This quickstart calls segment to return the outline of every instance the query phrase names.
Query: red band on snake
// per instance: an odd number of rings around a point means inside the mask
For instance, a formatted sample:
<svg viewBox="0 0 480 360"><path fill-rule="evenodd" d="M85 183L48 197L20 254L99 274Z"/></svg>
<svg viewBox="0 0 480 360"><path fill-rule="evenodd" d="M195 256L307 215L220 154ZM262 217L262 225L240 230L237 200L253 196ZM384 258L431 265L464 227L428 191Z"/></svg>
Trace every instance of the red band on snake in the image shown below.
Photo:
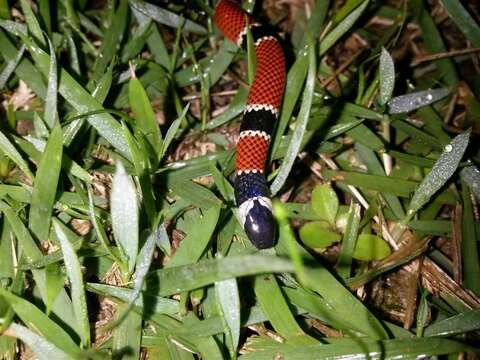
<svg viewBox="0 0 480 360"><path fill-rule="evenodd" d="M246 109L244 113L237 147L235 193L236 200L242 224L248 237L257 248L268 248L273 246L276 240L275 227L272 211L269 188L266 182L264 171L271 136L282 100L285 82L285 59L283 50L277 39L277 35L267 27L258 23L241 9L237 3L232 0L220 0L216 7L214 18L215 23L228 39L240 46L246 46L247 25L249 26L255 43L256 65L256 70L253 83L249 92Z"/></svg>

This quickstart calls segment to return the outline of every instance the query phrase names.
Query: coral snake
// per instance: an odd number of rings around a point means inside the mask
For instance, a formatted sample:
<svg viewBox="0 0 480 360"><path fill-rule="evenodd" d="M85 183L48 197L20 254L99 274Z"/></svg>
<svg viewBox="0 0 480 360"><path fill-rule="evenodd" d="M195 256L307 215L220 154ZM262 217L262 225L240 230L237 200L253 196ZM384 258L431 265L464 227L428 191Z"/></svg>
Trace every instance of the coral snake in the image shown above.
<svg viewBox="0 0 480 360"><path fill-rule="evenodd" d="M247 30L249 26L255 44L256 66L255 76L248 95L247 105L243 116L237 148L235 190L235 195L239 216L245 231L251 242L258 248L269 248L275 244L275 224L272 214L272 206L269 189L264 172L271 136L283 96L285 80L285 58L283 50L277 38L277 34L268 27L257 22L243 11L234 0L220 0L216 7L214 18L215 23L227 38L238 45L246 48L247 40Z"/></svg>

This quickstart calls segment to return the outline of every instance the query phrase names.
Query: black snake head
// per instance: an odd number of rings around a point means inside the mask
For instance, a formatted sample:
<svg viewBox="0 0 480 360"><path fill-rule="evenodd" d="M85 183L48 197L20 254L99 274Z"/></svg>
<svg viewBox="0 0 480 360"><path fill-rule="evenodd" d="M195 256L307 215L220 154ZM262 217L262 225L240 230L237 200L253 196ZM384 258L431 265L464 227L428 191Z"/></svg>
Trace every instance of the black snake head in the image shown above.
<svg viewBox="0 0 480 360"><path fill-rule="evenodd" d="M271 209L271 203L270 199L262 197L249 200L249 207L244 209L247 210L244 225L244 229L247 235L255 247L259 249L265 249L274 246L276 242L276 228Z"/></svg>

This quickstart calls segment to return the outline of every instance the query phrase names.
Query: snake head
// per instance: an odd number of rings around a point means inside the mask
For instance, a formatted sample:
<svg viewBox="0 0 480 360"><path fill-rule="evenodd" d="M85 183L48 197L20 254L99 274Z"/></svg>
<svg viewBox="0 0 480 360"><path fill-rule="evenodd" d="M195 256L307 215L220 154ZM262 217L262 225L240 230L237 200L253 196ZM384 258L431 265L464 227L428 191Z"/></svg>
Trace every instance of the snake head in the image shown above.
<svg viewBox="0 0 480 360"><path fill-rule="evenodd" d="M247 200L239 206L239 214L243 221L244 229L252 244L259 249L269 248L275 245L276 239L275 222L272 214L272 210L271 200L266 197L256 197Z"/></svg>

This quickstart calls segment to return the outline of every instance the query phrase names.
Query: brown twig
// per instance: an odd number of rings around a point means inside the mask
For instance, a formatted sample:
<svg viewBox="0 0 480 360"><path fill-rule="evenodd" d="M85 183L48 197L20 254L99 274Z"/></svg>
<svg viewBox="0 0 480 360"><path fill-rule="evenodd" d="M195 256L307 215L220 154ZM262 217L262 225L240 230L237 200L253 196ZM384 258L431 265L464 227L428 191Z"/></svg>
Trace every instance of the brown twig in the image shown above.
<svg viewBox="0 0 480 360"><path fill-rule="evenodd" d="M410 65L413 67L425 62L437 60L446 58L459 56L474 53L480 52L480 48L468 48L466 49L456 50L452 50L452 51L426 55L413 59Z"/></svg>

